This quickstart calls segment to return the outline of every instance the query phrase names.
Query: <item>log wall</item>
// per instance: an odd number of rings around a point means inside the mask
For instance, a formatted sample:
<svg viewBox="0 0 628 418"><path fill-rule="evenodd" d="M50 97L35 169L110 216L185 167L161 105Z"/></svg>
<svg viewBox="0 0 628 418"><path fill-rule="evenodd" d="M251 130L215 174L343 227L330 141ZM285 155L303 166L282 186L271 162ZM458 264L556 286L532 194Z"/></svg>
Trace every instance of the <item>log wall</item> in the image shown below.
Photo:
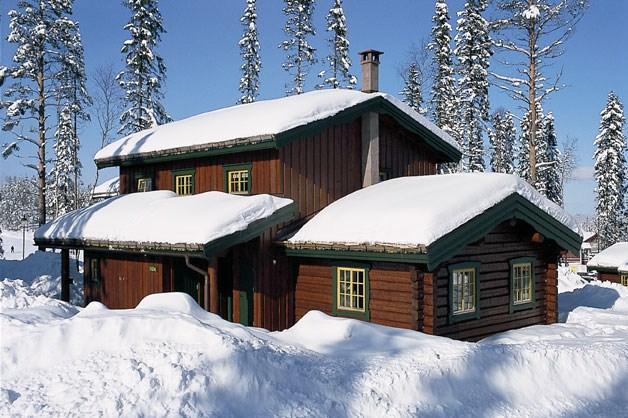
<svg viewBox="0 0 628 418"><path fill-rule="evenodd" d="M556 321L556 262L559 256L559 249L551 242L539 243L532 242L533 229L523 222L518 222L516 226L511 226L508 221L496 228L478 242L468 246L457 255L439 267L434 273L436 278L433 298L434 306L434 334L465 340L477 340L494 333L536 324L552 323ZM481 263L479 274L479 300L480 318L451 323L449 321L449 301L448 292L449 276L448 265L475 260ZM509 313L510 293L510 271L509 260L517 257L535 257L535 291L536 303L533 308Z"/></svg>

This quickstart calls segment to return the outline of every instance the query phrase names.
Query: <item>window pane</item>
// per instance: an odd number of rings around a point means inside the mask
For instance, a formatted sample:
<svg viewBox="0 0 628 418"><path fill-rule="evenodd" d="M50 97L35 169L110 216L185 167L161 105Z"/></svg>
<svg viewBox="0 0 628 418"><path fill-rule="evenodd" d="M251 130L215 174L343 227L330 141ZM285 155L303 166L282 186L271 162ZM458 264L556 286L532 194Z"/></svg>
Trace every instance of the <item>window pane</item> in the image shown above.
<svg viewBox="0 0 628 418"><path fill-rule="evenodd" d="M472 312L476 310L475 303L475 269L461 269L459 270L454 270L452 274L452 304L453 314Z"/></svg>
<svg viewBox="0 0 628 418"><path fill-rule="evenodd" d="M365 277L365 269L341 268L337 268L338 292L337 300L339 309L361 311L365 311L365 294L366 290Z"/></svg>

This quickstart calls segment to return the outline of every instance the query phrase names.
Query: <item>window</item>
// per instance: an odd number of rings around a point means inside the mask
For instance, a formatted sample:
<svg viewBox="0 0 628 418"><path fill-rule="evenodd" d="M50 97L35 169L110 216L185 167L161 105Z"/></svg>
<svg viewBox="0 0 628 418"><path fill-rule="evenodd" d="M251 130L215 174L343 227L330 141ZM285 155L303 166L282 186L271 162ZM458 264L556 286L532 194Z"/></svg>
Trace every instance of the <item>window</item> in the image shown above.
<svg viewBox="0 0 628 418"><path fill-rule="evenodd" d="M251 193L251 172L252 164L238 164L234 165L224 165L225 175L225 189L229 194L247 195Z"/></svg>
<svg viewBox="0 0 628 418"><path fill-rule="evenodd" d="M152 179L150 178L138 178L137 181L137 192L147 192L152 190Z"/></svg>
<svg viewBox="0 0 628 418"><path fill-rule="evenodd" d="M368 303L368 271L366 267L360 266L340 266L335 268L334 273L334 286L335 292L334 299L333 313L339 315L348 316L360 319L369 320Z"/></svg>
<svg viewBox="0 0 628 418"><path fill-rule="evenodd" d="M510 260L510 312L523 309L534 307L535 297L534 268L534 258L527 257Z"/></svg>
<svg viewBox="0 0 628 418"><path fill-rule="evenodd" d="M192 170L186 169L188 170L174 170L172 176L173 174L173 188L176 193L181 196L190 195L194 194L194 184L195 186L194 178L195 172Z"/></svg>
<svg viewBox="0 0 628 418"><path fill-rule="evenodd" d="M90 279L91 283L95 284L99 284L100 282L99 265L99 259L93 257L90 261Z"/></svg>
<svg viewBox="0 0 628 418"><path fill-rule="evenodd" d="M624 286L628 286L628 274L622 274L620 277L620 283Z"/></svg>
<svg viewBox="0 0 628 418"><path fill-rule="evenodd" d="M468 262L449 266L450 277L449 284L449 290L450 312L449 316L450 322L454 322L467 319L479 318L479 263L473 262Z"/></svg>

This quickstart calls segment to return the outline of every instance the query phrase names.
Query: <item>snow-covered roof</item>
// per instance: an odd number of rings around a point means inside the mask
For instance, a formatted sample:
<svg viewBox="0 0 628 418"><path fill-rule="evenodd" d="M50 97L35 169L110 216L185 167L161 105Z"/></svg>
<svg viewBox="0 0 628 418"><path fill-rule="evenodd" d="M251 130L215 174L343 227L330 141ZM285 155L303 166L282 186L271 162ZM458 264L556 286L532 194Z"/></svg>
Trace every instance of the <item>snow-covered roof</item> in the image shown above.
<svg viewBox="0 0 628 418"><path fill-rule="evenodd" d="M587 263L587 267L593 269L599 268L616 269L622 272L628 272L628 242L619 242L600 252L596 255Z"/></svg>
<svg viewBox="0 0 628 418"><path fill-rule="evenodd" d="M583 241L585 241L585 242L597 237L597 232L591 231L582 231Z"/></svg>
<svg viewBox="0 0 628 418"><path fill-rule="evenodd" d="M427 246L514 194L519 195L577 234L578 227L574 219L561 208L541 195L525 181L514 175L491 173L458 174L395 178L354 192L329 205L316 215L288 240L288 246L305 243L360 245L377 245L416 248Z"/></svg>
<svg viewBox="0 0 628 418"><path fill-rule="evenodd" d="M139 249L145 248L169 250L200 250L206 244L234 233L245 230L253 223L270 217L282 210L291 208L292 200L264 194L249 196L239 196L218 192L209 192L187 196L179 196L171 191L154 191L143 193L135 193L118 196L66 214L39 228L35 233L35 242L40 243L62 243L67 242L85 245L116 247L130 243L149 244L135 246Z"/></svg>
<svg viewBox="0 0 628 418"><path fill-rule="evenodd" d="M119 188L120 180L119 182L119 176L111 179L107 180L100 184L95 187L93 191L93 197L109 197L117 195L119 192Z"/></svg>
<svg viewBox="0 0 628 418"><path fill-rule="evenodd" d="M459 147L454 139L424 117L397 99L385 93L366 93L354 90L340 89L326 89L270 100L266 100L219 109L131 134L112 143L97 152L95 159L96 163L101 165L125 159L205 150L271 141L278 135L298 127L334 116L340 112L369 101L384 100L427 130L431 134L443 141L452 148L459 151Z"/></svg>

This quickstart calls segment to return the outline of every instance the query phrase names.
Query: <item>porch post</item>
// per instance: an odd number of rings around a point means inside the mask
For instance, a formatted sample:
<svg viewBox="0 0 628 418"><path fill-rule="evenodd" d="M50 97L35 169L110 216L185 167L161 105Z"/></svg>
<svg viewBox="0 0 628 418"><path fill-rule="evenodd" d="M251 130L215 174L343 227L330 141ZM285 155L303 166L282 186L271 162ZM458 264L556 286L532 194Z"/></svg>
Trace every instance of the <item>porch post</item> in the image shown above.
<svg viewBox="0 0 628 418"><path fill-rule="evenodd" d="M219 299L218 280L217 273L218 275L217 261L217 257L213 257L209 260L208 267L209 289L209 311L212 313L219 314Z"/></svg>
<svg viewBox="0 0 628 418"><path fill-rule="evenodd" d="M70 286L71 280L69 272L69 249L62 249L61 252L61 300L69 303L70 297Z"/></svg>

